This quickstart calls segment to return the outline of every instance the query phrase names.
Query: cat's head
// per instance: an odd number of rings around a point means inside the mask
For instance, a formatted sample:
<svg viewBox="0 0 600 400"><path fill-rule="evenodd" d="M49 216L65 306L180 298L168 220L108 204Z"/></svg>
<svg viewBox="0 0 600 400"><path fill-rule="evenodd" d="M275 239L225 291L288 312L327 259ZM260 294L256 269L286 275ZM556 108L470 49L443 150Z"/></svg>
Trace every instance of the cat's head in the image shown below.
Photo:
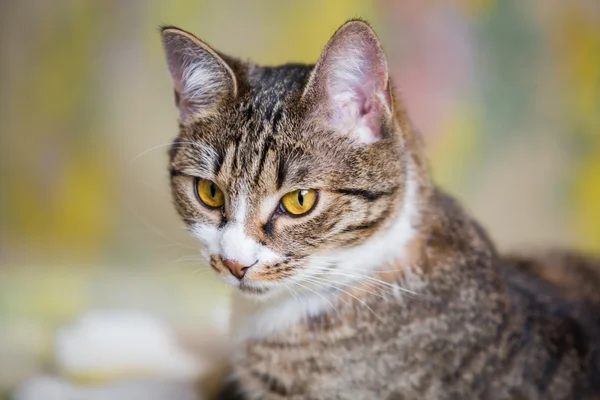
<svg viewBox="0 0 600 400"><path fill-rule="evenodd" d="M313 286L333 280L337 282L361 276L392 258L412 233L410 219L412 193L406 140L395 116L386 60L379 41L372 29L363 21L350 21L341 27L329 41L316 65L290 65L263 67L222 55L188 32L169 27L162 30L163 43L174 84L176 104L180 112L180 132L172 147L170 165L173 194L179 212L193 234L201 241L203 253L219 276L245 293L257 295Z"/></svg>

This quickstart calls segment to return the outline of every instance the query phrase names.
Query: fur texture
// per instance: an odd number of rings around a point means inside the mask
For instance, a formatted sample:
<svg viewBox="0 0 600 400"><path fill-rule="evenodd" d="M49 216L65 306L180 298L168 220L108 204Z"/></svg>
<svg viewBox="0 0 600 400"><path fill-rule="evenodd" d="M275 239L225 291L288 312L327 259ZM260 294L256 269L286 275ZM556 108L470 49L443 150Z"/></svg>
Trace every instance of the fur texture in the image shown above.
<svg viewBox="0 0 600 400"><path fill-rule="evenodd" d="M363 21L350 21L340 28L327 45L316 65L262 67L220 54L190 34L172 27L163 29L163 40L181 114L180 132L170 152L171 183L177 210L199 240L208 263L223 280L237 288L232 309L231 374L222 398L267 399L549 399L598 398L600 391L599 263L577 256L554 255L537 261L523 257L501 258L484 232L455 201L436 188L430 180L418 135L412 129L402 104L392 93L384 53L372 29ZM292 216L279 205L284 194L300 189L314 189L319 194L315 207L303 216ZM194 193L197 179L210 179L224 192L225 204L216 210L203 205ZM242 279L233 276L223 262L226 258L250 267Z"/></svg>

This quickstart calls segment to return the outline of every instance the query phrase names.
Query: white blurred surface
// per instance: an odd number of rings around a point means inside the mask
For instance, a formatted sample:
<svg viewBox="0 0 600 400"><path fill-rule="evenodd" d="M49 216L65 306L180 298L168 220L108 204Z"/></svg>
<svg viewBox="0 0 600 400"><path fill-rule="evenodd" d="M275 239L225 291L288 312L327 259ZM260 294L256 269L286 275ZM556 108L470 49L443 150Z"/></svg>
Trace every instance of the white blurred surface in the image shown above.
<svg viewBox="0 0 600 400"><path fill-rule="evenodd" d="M199 400L192 384L187 382L152 381L146 380L117 382L101 387L78 387L60 378L49 376L40 376L27 381L14 395L15 400Z"/></svg>
<svg viewBox="0 0 600 400"><path fill-rule="evenodd" d="M128 376L173 379L193 379L198 376L200 368L199 362L180 348L173 331L163 322L152 314L137 311L111 310L97 310L86 313L76 322L62 328L57 332L55 342L55 357L58 370L66 376L111 377Z"/></svg>
<svg viewBox="0 0 600 400"><path fill-rule="evenodd" d="M204 363L189 349L184 349L171 327L152 313L128 310L95 310L86 313L73 323L62 327L57 331L54 342L54 364L57 375L37 375L25 381L14 393L15 400L189 400L198 399L196 383L198 378L210 363L207 358Z"/></svg>

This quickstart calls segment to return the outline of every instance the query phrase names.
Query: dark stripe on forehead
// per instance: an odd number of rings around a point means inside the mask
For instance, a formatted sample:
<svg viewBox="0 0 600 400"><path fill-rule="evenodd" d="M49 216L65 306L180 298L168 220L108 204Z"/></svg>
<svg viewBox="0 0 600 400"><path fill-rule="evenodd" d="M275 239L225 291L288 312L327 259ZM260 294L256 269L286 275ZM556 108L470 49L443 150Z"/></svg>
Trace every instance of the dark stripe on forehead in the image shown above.
<svg viewBox="0 0 600 400"><path fill-rule="evenodd" d="M277 190L280 190L284 184L300 184L305 181L311 172L311 168L301 163L293 163L290 168L290 160L296 159L293 154L281 155L280 153L277 168L277 175L276 184Z"/></svg>
<svg viewBox="0 0 600 400"><path fill-rule="evenodd" d="M213 172L214 176L217 176L221 169L223 164L224 156L220 148L216 152L217 155L213 161Z"/></svg>
<svg viewBox="0 0 600 400"><path fill-rule="evenodd" d="M284 90L289 92L293 90L296 90L303 86L305 81L308 74L308 70L304 66L299 68L292 68L286 78L282 84Z"/></svg>
<svg viewBox="0 0 600 400"><path fill-rule="evenodd" d="M270 135L264 141L263 145L262 145L260 158L255 175L254 180L255 184L258 184L263 170L265 161L270 149L274 147L274 140Z"/></svg>
<svg viewBox="0 0 600 400"><path fill-rule="evenodd" d="M254 68L252 72L249 76L249 83L254 90L252 92L252 100L255 109L259 108L262 114L262 118L270 122L273 126L275 132L277 124L281 118L281 109L286 100L290 95L298 93L304 86L309 76L312 66L308 65L294 64L288 64L276 67L262 67Z"/></svg>
<svg viewBox="0 0 600 400"><path fill-rule="evenodd" d="M281 119L283 115L283 107L279 106L277 109L274 113L271 121L272 129L273 133L276 133L278 124Z"/></svg>
<svg viewBox="0 0 600 400"><path fill-rule="evenodd" d="M237 154L239 145L239 141L237 140L233 142L232 157L231 172L230 170L231 175L236 173L238 161L237 160Z"/></svg>
<svg viewBox="0 0 600 400"><path fill-rule="evenodd" d="M365 200L370 201L374 201L380 199L381 197L394 195L393 194L397 191L397 186L388 191L372 191L360 189L355 189L349 188L337 189L333 191L336 193L363 198Z"/></svg>
<svg viewBox="0 0 600 400"><path fill-rule="evenodd" d="M277 179L276 184L277 190L280 190L285 180L287 169L285 162L285 161L281 156L278 163L277 172Z"/></svg>
<svg viewBox="0 0 600 400"><path fill-rule="evenodd" d="M251 120L253 117L253 106L250 102L244 112L244 114L246 121L247 122L251 121Z"/></svg>

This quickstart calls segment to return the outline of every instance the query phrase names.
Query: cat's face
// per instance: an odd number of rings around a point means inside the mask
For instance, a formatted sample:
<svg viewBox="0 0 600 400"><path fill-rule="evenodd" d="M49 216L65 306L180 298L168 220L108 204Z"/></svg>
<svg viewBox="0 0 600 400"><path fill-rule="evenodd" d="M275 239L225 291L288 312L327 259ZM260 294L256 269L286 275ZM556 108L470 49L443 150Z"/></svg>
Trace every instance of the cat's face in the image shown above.
<svg viewBox="0 0 600 400"><path fill-rule="evenodd" d="M175 86L177 103L181 113L180 133L171 150L171 169L173 193L179 213L202 245L202 252L218 275L244 292L253 295L281 292L291 287L310 287L342 272L346 278L359 273L356 263L378 258L377 233L390 228L401 209L407 188L402 135L394 121L385 60L376 37L366 24L354 21L343 26L330 41L316 67L295 65L265 68L225 58L191 35L172 28L163 30L164 43Z"/></svg>

